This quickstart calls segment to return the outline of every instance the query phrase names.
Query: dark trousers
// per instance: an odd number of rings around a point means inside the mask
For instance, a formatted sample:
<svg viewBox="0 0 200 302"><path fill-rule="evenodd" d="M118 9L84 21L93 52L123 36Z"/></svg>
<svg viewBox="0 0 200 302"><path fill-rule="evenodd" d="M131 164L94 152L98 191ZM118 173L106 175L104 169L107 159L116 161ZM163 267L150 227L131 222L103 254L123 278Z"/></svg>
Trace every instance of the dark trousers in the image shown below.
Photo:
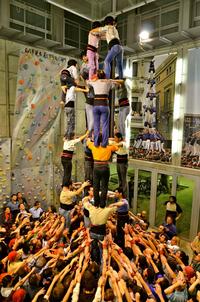
<svg viewBox="0 0 200 302"><path fill-rule="evenodd" d="M103 209L106 205L107 193L108 189L108 185L110 174L110 172L109 165L95 164L94 165L93 182L94 196L94 200L95 206L99 206ZM101 196L99 196L99 193L101 189Z"/></svg>
<svg viewBox="0 0 200 302"><path fill-rule="evenodd" d="M127 215L119 215L118 213L117 222L117 234L116 243L122 248L124 248L125 241L124 237L124 233L123 229L126 223L129 223L129 217L128 213Z"/></svg>
<svg viewBox="0 0 200 302"><path fill-rule="evenodd" d="M64 185L70 181L71 180L72 164L72 159L67 158L63 157L61 157L61 164L62 162L64 172L62 185Z"/></svg>
<svg viewBox="0 0 200 302"><path fill-rule="evenodd" d="M86 161L86 159L84 164L85 176L85 181L89 180L92 186L93 182L93 169L94 165L93 161Z"/></svg>
<svg viewBox="0 0 200 302"><path fill-rule="evenodd" d="M85 176L85 181L88 181L89 180L91 184L92 187L93 185L93 169L94 165L93 161L86 161L86 159L84 164ZM84 191L84 195L86 196L90 187L88 186L86 187L85 187Z"/></svg>
<svg viewBox="0 0 200 302"><path fill-rule="evenodd" d="M65 108L66 118L66 126L65 137L68 139L72 139L74 137L75 131L75 108L67 107Z"/></svg>
<svg viewBox="0 0 200 302"><path fill-rule="evenodd" d="M117 163L117 169L119 185L119 188L123 190L124 196L127 197L127 175L128 163Z"/></svg>

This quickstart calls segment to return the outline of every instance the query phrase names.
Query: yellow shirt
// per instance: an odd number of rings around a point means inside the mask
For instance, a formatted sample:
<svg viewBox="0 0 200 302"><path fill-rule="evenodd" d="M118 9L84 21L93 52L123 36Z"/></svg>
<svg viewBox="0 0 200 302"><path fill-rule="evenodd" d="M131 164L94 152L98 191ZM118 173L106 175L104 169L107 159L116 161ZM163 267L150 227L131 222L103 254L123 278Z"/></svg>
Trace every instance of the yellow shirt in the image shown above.
<svg viewBox="0 0 200 302"><path fill-rule="evenodd" d="M22 262L23 261L19 261L15 262L8 262L8 266L7 269L8 273L15 271L17 268L21 266Z"/></svg>
<svg viewBox="0 0 200 302"><path fill-rule="evenodd" d="M118 150L118 147L113 145L114 146L109 146L109 145L105 147L98 146L100 147L95 147L93 142L88 142L87 145L91 150L92 152L94 161L108 161L110 158L112 154L112 152L114 152Z"/></svg>
<svg viewBox="0 0 200 302"><path fill-rule="evenodd" d="M60 202L63 204L71 205L73 202L73 197L77 195L76 192L77 191L69 191L71 190L63 191L62 189L60 196Z"/></svg>
<svg viewBox="0 0 200 302"><path fill-rule="evenodd" d="M200 240L198 236L196 236L193 241L193 243L192 241L193 246L197 252L198 253L200 253Z"/></svg>
<svg viewBox="0 0 200 302"><path fill-rule="evenodd" d="M94 206L88 202L87 202L85 203L84 204L84 208L88 210L89 212L89 217L92 225L101 225L106 224L109 217L113 212L117 211L117 207L107 208L102 208L98 207L98 208Z"/></svg>

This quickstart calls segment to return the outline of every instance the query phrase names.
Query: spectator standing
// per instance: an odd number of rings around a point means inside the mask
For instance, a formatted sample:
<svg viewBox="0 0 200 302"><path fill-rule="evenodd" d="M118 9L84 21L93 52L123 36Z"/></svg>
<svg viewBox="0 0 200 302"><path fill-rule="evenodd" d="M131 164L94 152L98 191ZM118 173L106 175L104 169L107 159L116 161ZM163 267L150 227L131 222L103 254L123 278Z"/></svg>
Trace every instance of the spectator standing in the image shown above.
<svg viewBox="0 0 200 302"><path fill-rule="evenodd" d="M34 220L38 220L43 212L43 208L42 210L41 205L39 201L36 201L33 207L32 208L31 207L29 211L32 215L32 217Z"/></svg>
<svg viewBox="0 0 200 302"><path fill-rule="evenodd" d="M116 132L114 139L115 143L117 143L119 148L118 149L115 153L117 154L117 171L119 184L119 188L123 191L123 195L126 196L127 196L127 178L128 160L128 150L126 146L126 142L124 140L123 142L123 137L121 133L119 131L117 134Z"/></svg>
<svg viewBox="0 0 200 302"><path fill-rule="evenodd" d="M7 207L9 207L11 211L12 217L13 215L13 219L14 221L16 217L19 212L19 202L17 200L17 196L16 194L12 194L11 196L11 200L8 202Z"/></svg>
<svg viewBox="0 0 200 302"><path fill-rule="evenodd" d="M26 209L30 208L29 207L29 206L25 197L24 198L21 192L18 192L17 195L17 200L19 203L20 204L24 204Z"/></svg>
<svg viewBox="0 0 200 302"><path fill-rule="evenodd" d="M173 223L176 224L176 221L181 217L182 211L182 210L179 204L178 204L175 196L170 196L168 201L167 201L163 204L166 205L166 216L165 216L167 219L167 216L171 216L173 220Z"/></svg>
<svg viewBox="0 0 200 302"><path fill-rule="evenodd" d="M165 231L165 232L169 239L170 239L175 235L177 234L177 230L175 224L174 225L172 216L167 216L166 221L166 223L164 223Z"/></svg>

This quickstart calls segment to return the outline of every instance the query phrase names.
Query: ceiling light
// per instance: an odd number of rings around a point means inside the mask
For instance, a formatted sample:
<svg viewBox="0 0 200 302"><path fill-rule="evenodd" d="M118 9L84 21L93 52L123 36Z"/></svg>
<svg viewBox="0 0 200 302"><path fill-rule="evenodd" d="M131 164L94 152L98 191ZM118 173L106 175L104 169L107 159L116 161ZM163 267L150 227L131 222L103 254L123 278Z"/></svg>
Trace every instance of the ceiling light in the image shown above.
<svg viewBox="0 0 200 302"><path fill-rule="evenodd" d="M147 40L149 40L150 33L148 31L144 30L139 34L140 40L142 42L143 42Z"/></svg>

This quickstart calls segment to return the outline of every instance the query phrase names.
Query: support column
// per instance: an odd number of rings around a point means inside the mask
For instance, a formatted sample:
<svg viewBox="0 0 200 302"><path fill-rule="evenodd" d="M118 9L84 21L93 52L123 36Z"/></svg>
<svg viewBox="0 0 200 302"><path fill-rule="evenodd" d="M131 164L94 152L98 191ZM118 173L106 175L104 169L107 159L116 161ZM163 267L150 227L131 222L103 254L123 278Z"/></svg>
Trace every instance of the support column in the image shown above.
<svg viewBox="0 0 200 302"><path fill-rule="evenodd" d="M52 24L52 39L56 41L61 42L63 45L64 43L64 10L54 5L51 5Z"/></svg>
<svg viewBox="0 0 200 302"><path fill-rule="evenodd" d="M151 176L151 192L150 199L149 216L149 221L151 226L153 226L155 225L156 209L157 190L157 173L156 171L152 171Z"/></svg>
<svg viewBox="0 0 200 302"><path fill-rule="evenodd" d="M10 10L10 4L9 2L11 1L4 0L0 0L0 26L9 27Z"/></svg>
<svg viewBox="0 0 200 302"><path fill-rule="evenodd" d="M180 2L179 19L179 31L183 31L188 29L190 26L191 7L190 0L181 0ZM187 35L187 31L185 34L186 35ZM184 35L184 31L183 34Z"/></svg>
<svg viewBox="0 0 200 302"><path fill-rule="evenodd" d="M128 14L127 19L127 46L133 47L133 43L138 42L139 37L138 36L140 29L140 15L136 15L135 11L132 11L134 12Z"/></svg>
<svg viewBox="0 0 200 302"><path fill-rule="evenodd" d="M134 193L133 200L131 206L133 210L134 213L138 212L137 211L137 206L138 190L138 168L135 168L134 173Z"/></svg>
<svg viewBox="0 0 200 302"><path fill-rule="evenodd" d="M110 127L109 134L110 132L110 137L114 137L114 119L115 103L115 90L114 88L111 90L109 102L110 110ZM113 60L112 63L111 78L114 79L115 77L115 60Z"/></svg>
<svg viewBox="0 0 200 302"><path fill-rule="evenodd" d="M86 129L85 120L85 98L83 94L84 93L77 93L77 98L75 104L75 109L76 125L75 132L77 136L83 135ZM84 181L84 155L83 146L80 142L76 145L76 149L73 164L74 180L77 181Z"/></svg>
<svg viewBox="0 0 200 302"><path fill-rule="evenodd" d="M176 64L175 85L174 108L173 120L172 143L172 164L176 166L180 166L181 164L181 158L183 138L184 117L186 100L187 97L186 92L187 73L188 57L188 50L185 48L180 48L178 51L177 59Z"/></svg>
<svg viewBox="0 0 200 302"><path fill-rule="evenodd" d="M177 175L173 175L172 183L171 194L171 195L176 196L177 183L177 179L178 179Z"/></svg>
<svg viewBox="0 0 200 302"><path fill-rule="evenodd" d="M193 192L193 199L192 206L191 217L190 230L189 239L192 240L193 240L197 233L199 229L199 221L200 205L199 201L200 191L200 182L199 178L198 180L196 179L195 183L195 187L196 187Z"/></svg>

